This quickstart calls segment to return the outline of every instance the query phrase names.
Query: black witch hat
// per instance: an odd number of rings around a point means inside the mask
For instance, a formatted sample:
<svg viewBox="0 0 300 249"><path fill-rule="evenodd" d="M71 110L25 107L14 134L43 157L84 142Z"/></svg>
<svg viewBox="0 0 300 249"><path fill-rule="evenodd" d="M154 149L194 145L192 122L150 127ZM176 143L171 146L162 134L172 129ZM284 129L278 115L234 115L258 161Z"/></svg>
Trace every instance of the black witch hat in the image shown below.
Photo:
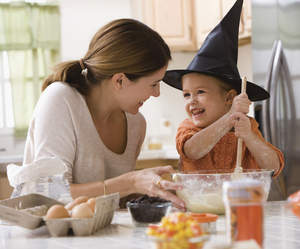
<svg viewBox="0 0 300 249"><path fill-rule="evenodd" d="M217 26L209 33L200 49L186 70L171 70L167 71L163 80L167 84L178 89L182 90L182 85L181 80L183 75L194 72L201 73L216 77L229 84L240 93L241 91L241 78L237 67L238 45L238 39L240 18L243 2L243 0L237 0L236 2L230 10ZM247 81L247 87L246 91L250 100L253 101L263 100L269 98L269 93L261 87L251 82Z"/></svg>

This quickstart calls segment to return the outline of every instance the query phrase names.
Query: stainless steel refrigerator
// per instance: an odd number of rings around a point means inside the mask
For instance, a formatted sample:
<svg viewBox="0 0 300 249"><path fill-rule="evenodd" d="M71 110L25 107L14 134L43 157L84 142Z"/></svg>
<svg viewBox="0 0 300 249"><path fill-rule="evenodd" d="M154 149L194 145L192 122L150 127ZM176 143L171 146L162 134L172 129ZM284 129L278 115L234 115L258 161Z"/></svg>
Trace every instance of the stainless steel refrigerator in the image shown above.
<svg viewBox="0 0 300 249"><path fill-rule="evenodd" d="M277 179L273 180L271 190L269 197L270 200L283 200L290 194L300 189L300 0L252 0L252 48L253 76L254 82L264 87L271 95L270 99L261 102L255 103L255 117L259 123L261 131L266 139L280 149L284 153L285 159L285 167L281 175Z"/></svg>

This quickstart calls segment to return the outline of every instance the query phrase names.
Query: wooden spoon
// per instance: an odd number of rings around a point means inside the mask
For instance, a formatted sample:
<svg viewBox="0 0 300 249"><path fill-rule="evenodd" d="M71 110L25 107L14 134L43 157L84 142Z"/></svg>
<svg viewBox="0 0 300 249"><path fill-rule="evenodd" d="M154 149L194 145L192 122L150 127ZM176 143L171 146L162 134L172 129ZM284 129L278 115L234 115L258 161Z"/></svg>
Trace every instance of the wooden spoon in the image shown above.
<svg viewBox="0 0 300 249"><path fill-rule="evenodd" d="M243 172L243 169L241 165L242 157L242 150L243 140L240 138L238 138L237 151L236 165L234 171L234 173L239 173ZM247 81L246 77L243 77L242 82L241 93L246 93L246 87Z"/></svg>

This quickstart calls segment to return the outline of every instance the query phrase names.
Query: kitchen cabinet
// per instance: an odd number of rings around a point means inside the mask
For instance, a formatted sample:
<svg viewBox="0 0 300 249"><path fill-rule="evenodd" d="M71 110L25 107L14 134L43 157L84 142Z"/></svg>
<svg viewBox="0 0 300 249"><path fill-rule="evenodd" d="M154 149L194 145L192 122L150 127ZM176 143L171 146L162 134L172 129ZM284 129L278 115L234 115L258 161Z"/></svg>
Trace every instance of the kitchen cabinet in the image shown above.
<svg viewBox="0 0 300 249"><path fill-rule="evenodd" d="M196 36L195 32L194 9L194 0L163 0L165 1L157 0L142 0L141 9L142 7L142 14L141 18L143 22L158 32L164 39L168 44L172 50L196 50Z"/></svg>
<svg viewBox="0 0 300 249"><path fill-rule="evenodd" d="M156 0L140 0L139 3L135 0L133 0L133 15L158 32L164 39L170 47L172 51L195 51L199 49L208 34L221 20L237 0L212 0L208 1L204 0L166 0L162 1ZM239 33L239 44L242 45L251 42L251 0L244 0Z"/></svg>
<svg viewBox="0 0 300 249"><path fill-rule="evenodd" d="M203 42L210 31L217 25L230 9L237 0L213 0L209 1L201 0L196 0L196 22L198 26L197 29L197 40L199 48ZM239 46L250 42L251 38L251 0L244 0L243 7L241 15L240 27L239 32Z"/></svg>

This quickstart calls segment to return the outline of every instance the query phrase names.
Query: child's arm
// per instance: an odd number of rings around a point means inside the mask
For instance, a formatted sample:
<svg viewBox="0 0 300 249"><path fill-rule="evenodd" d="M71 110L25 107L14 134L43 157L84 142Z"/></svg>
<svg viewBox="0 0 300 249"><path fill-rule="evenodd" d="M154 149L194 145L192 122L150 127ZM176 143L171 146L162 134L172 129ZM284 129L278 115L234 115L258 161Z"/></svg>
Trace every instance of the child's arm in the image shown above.
<svg viewBox="0 0 300 249"><path fill-rule="evenodd" d="M235 122L235 136L242 138L246 146L253 156L257 163L261 168L268 169L274 169L276 173L280 167L280 162L277 154L275 150L274 150L263 141L257 134L253 132L251 128L251 124L249 118L245 114L241 113L236 113L233 115L236 121Z"/></svg>
<svg viewBox="0 0 300 249"><path fill-rule="evenodd" d="M213 123L207 127L201 130L195 134L188 140L184 143L184 152L187 157L191 159L196 160L201 158L207 154L217 143L225 134L231 130L234 124L234 114L238 112L246 114L249 112L249 107L251 103L248 98L246 94L240 94L234 98L230 111L217 120Z"/></svg>
<svg viewBox="0 0 300 249"><path fill-rule="evenodd" d="M189 139L185 142L184 147L184 152L187 157L191 159L196 160L201 158L207 154L225 134L230 131L233 126L233 122L230 113L226 113L226 114L216 121L207 127L201 130L195 134Z"/></svg>

